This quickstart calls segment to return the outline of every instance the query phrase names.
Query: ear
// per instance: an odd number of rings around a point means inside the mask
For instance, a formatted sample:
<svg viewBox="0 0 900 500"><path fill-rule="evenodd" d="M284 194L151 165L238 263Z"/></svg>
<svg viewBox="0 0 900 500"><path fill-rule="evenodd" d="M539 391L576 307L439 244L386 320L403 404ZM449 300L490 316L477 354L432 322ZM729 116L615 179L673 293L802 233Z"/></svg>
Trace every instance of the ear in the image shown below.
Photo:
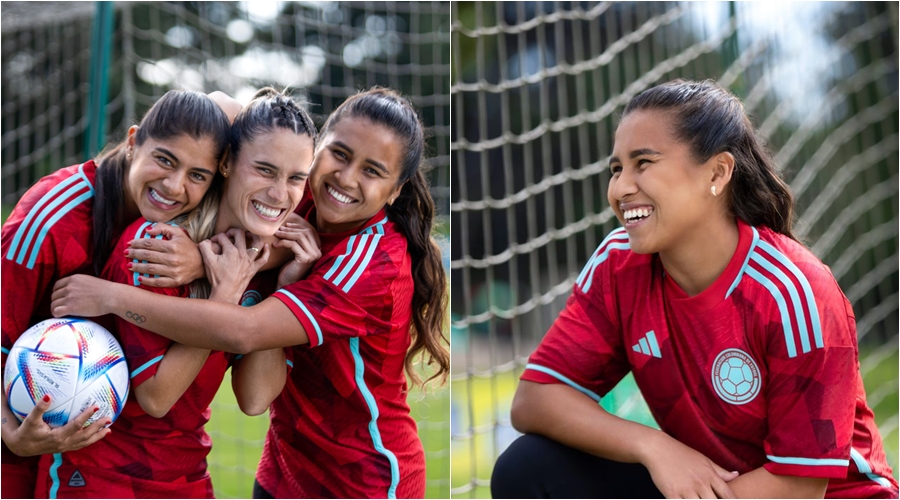
<svg viewBox="0 0 900 500"><path fill-rule="evenodd" d="M132 125L127 132L126 144L126 148L128 152L132 152L136 145L136 134L139 128L137 125Z"/></svg>
<svg viewBox="0 0 900 500"><path fill-rule="evenodd" d="M711 184L716 186L718 193L724 193L727 185L730 183L735 166L735 158L730 152L723 152L713 156L711 168Z"/></svg>
<svg viewBox="0 0 900 500"><path fill-rule="evenodd" d="M391 193L389 197L388 204L392 205L394 201L398 198L404 186L408 181L409 180L407 180L397 186Z"/></svg>
<svg viewBox="0 0 900 500"><path fill-rule="evenodd" d="M221 159L219 163L219 171L223 176L227 178L230 173L231 165L231 161L230 149L226 149L223 154Z"/></svg>

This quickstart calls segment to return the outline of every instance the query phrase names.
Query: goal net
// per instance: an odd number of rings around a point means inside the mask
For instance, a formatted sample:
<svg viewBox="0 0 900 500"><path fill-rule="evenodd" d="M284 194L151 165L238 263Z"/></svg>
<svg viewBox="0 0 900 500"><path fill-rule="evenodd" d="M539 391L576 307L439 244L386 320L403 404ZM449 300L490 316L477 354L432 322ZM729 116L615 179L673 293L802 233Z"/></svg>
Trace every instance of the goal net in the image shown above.
<svg viewBox="0 0 900 500"><path fill-rule="evenodd" d="M896 469L898 412L898 196L897 5L884 3L840 3L502 2L452 4L452 140L451 144L452 310L451 494L462 497L488 497L490 473L497 456L517 435L509 421L510 400L527 359L561 309L581 269L604 236L618 224L606 200L608 165L617 116L631 97L654 85L676 78L715 79L740 96L796 196L799 216L796 232L831 269L854 308L857 319L862 372L892 466ZM632 380L627 378L601 404L620 416L655 425Z"/></svg>

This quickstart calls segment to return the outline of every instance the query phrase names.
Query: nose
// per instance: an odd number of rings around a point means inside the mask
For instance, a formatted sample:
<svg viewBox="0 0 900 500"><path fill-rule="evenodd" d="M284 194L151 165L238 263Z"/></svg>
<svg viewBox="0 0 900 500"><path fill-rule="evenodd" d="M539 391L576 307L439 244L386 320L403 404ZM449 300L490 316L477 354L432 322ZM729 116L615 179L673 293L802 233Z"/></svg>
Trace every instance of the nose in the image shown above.
<svg viewBox="0 0 900 500"><path fill-rule="evenodd" d="M610 181L608 188L608 195L611 205L614 200L622 200L638 192L638 187L634 176L629 168L622 168L618 175L613 177Z"/></svg>
<svg viewBox="0 0 900 500"><path fill-rule="evenodd" d="M344 165L336 170L333 175L339 187L347 189L351 189L356 187L358 182L356 170L357 170L352 163L347 165Z"/></svg>
<svg viewBox="0 0 900 500"><path fill-rule="evenodd" d="M185 171L178 169L169 174L168 176L163 179L162 184L166 191L166 195L173 197L178 197L182 195L185 190L185 184L187 181L187 176Z"/></svg>
<svg viewBox="0 0 900 500"><path fill-rule="evenodd" d="M282 179L277 179L269 188L267 191L267 195L274 201L280 203L287 199L287 189L286 182Z"/></svg>

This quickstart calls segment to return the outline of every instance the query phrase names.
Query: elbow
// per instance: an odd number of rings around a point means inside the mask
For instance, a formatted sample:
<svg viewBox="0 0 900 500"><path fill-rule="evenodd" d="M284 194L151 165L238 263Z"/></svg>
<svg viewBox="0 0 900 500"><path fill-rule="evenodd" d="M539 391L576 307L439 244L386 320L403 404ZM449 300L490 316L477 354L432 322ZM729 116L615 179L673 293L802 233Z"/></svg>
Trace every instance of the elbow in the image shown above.
<svg viewBox="0 0 900 500"><path fill-rule="evenodd" d="M168 404L161 399L163 398L154 397L151 395L146 394L146 391L136 391L135 395L137 400L143 411L152 417L157 418L164 418L175 403Z"/></svg>
<svg viewBox="0 0 900 500"><path fill-rule="evenodd" d="M228 339L227 344L227 349L224 350L231 353L245 355L257 350L253 344L253 339L249 336L240 335L238 336L234 336Z"/></svg>
<svg viewBox="0 0 900 500"><path fill-rule="evenodd" d="M239 407L243 413L249 416L256 416L261 415L267 411L269 407L269 404L262 401L252 401L250 402L238 400Z"/></svg>

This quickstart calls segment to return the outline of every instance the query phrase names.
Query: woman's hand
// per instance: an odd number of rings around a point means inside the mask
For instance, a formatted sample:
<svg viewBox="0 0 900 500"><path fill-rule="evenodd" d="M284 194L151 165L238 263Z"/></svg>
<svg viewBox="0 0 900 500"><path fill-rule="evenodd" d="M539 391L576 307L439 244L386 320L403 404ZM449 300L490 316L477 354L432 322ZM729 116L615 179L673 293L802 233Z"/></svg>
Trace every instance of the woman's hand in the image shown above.
<svg viewBox="0 0 900 500"><path fill-rule="evenodd" d="M306 276L316 261L321 257L320 242L317 231L305 220L300 220L296 222L288 222L281 226L275 234L279 239L273 246L281 248L289 248L294 254L294 258L283 266L279 274L278 284L279 288L295 282Z"/></svg>
<svg viewBox="0 0 900 500"><path fill-rule="evenodd" d="M154 277L143 277L141 284L152 287L173 288L188 284L204 276L204 263L197 246L182 229L165 224L158 224L145 233L150 236L164 235L165 239L143 238L132 240L126 252L127 259L135 259L139 262L132 263L131 272L149 275Z"/></svg>
<svg viewBox="0 0 900 500"><path fill-rule="evenodd" d="M218 234L211 238L200 243L200 251L202 255L207 277L212 289L210 299L237 304L252 278L268 260L270 251L267 244L263 244L261 238L251 233L251 247L247 248L246 231L232 228L225 233Z"/></svg>
<svg viewBox="0 0 900 500"><path fill-rule="evenodd" d="M73 275L58 280L53 287L50 310L54 317L74 316L87 317L96 317L112 313L112 308L109 301L112 296L112 289L121 285L87 275Z"/></svg>
<svg viewBox="0 0 900 500"><path fill-rule="evenodd" d="M737 478L739 474L735 472L728 472L701 453L660 432L655 442L649 444L646 448L648 451L647 458L641 462L648 470L655 485L666 498L737 498L727 483Z"/></svg>
<svg viewBox="0 0 900 500"><path fill-rule="evenodd" d="M53 429L41 418L50 406L51 402L48 396L46 399L39 399L33 409L20 425L4 412L3 425L3 440L12 452L22 457L58 453L75 450L88 446L108 435L112 431L104 428L112 421L108 418L102 418L88 426L84 427L89 418L99 409L95 406L86 409L74 419L65 425Z"/></svg>

